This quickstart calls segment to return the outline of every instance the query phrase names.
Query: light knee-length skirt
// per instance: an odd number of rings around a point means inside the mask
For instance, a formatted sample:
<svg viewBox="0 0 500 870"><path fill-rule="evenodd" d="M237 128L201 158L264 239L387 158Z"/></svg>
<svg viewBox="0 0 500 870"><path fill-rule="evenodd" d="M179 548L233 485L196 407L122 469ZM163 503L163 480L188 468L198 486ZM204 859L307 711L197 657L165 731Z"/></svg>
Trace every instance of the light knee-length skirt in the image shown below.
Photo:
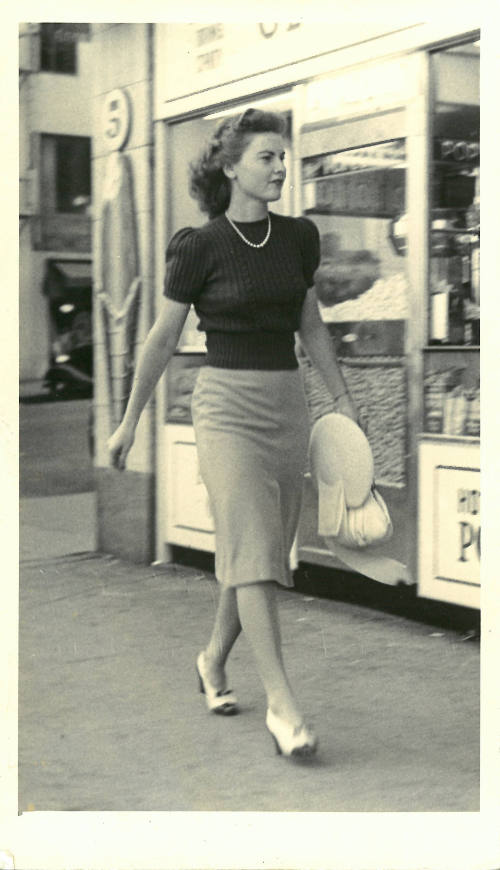
<svg viewBox="0 0 500 870"><path fill-rule="evenodd" d="M300 370L237 370L204 366L199 373L192 400L192 411L201 475L207 489L215 524L216 552L215 570L218 581L225 586L236 586L271 580L286 586L293 586L289 557L298 525L309 437L309 419Z"/></svg>

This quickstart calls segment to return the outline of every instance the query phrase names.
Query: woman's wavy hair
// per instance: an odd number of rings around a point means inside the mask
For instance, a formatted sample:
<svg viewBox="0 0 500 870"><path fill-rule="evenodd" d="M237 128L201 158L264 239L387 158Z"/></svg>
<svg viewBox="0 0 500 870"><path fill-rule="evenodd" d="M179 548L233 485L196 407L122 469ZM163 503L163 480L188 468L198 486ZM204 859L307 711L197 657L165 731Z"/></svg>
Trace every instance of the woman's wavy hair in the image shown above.
<svg viewBox="0 0 500 870"><path fill-rule="evenodd" d="M231 182L223 170L224 166L230 166L238 162L247 146L251 135L261 133L276 133L284 136L287 135L287 122L284 116L273 112L268 112L250 108L238 116L222 120L197 160L190 163L190 195L198 201L200 209L211 219L225 212L229 205L231 193Z"/></svg>

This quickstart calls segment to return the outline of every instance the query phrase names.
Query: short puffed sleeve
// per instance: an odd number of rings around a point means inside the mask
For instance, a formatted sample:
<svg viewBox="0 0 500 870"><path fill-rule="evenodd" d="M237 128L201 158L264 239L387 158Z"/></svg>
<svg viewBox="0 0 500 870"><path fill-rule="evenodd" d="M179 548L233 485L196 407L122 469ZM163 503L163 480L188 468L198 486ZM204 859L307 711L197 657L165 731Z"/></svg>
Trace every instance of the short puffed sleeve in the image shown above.
<svg viewBox="0 0 500 870"><path fill-rule="evenodd" d="M185 304L195 304L204 286L207 272L207 263L204 246L198 231L191 227L186 227L174 234L167 247L166 260L166 270L164 284L164 295L169 298Z"/></svg>
<svg viewBox="0 0 500 870"><path fill-rule="evenodd" d="M320 239L319 232L315 224L309 218L303 217L297 218L300 232L303 272L307 287L313 286L314 282L314 275L320 263Z"/></svg>

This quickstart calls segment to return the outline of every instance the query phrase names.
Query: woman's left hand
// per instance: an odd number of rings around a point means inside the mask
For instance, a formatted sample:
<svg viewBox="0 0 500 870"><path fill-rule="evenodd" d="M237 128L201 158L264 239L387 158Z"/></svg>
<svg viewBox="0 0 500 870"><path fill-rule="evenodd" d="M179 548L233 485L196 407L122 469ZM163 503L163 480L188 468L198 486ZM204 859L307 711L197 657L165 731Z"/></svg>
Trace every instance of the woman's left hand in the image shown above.
<svg viewBox="0 0 500 870"><path fill-rule="evenodd" d="M335 401L335 412L340 413L350 418L359 425L359 416L350 396L347 392Z"/></svg>

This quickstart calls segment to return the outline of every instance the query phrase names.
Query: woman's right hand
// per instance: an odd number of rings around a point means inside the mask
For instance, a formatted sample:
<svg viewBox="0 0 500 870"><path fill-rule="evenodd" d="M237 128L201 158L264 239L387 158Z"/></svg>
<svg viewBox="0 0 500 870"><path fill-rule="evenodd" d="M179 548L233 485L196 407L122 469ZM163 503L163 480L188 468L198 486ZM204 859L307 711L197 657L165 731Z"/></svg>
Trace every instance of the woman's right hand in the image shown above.
<svg viewBox="0 0 500 870"><path fill-rule="evenodd" d="M112 435L108 440L107 445L112 466L120 471L125 469L126 465L127 456L134 442L135 434L135 427L132 427L122 422Z"/></svg>

